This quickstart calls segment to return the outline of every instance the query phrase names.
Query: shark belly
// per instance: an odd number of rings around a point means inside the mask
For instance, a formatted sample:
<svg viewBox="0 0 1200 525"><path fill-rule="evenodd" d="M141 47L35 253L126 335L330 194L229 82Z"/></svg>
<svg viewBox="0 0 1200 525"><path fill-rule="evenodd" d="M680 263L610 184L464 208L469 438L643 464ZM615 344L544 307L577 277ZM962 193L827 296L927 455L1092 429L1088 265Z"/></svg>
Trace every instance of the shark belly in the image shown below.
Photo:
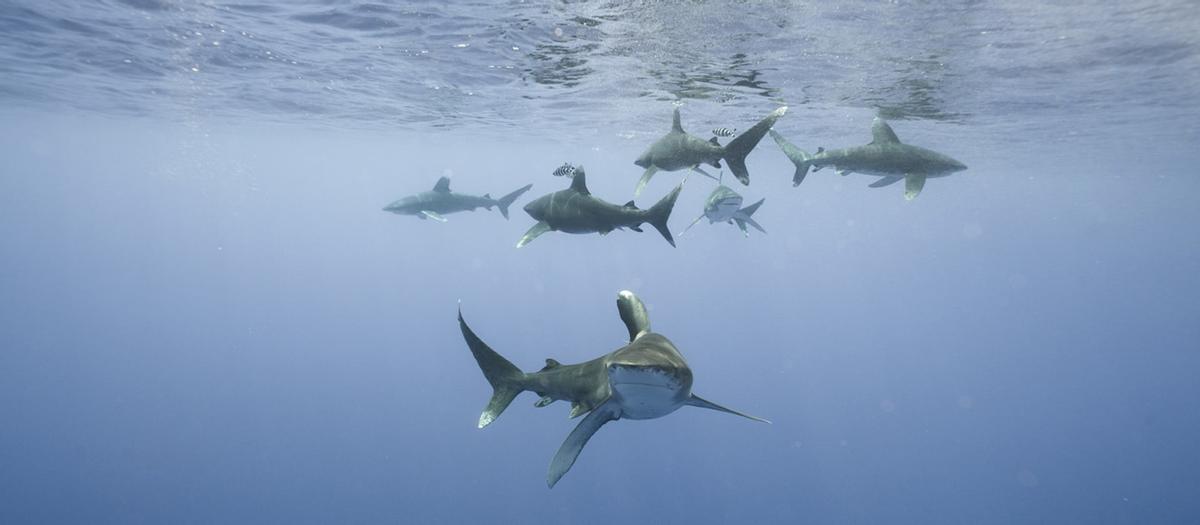
<svg viewBox="0 0 1200 525"><path fill-rule="evenodd" d="M653 368L617 366L610 368L610 382L613 398L618 401L622 418L635 419L652 419L667 415L684 405L690 395L690 385L675 375Z"/></svg>

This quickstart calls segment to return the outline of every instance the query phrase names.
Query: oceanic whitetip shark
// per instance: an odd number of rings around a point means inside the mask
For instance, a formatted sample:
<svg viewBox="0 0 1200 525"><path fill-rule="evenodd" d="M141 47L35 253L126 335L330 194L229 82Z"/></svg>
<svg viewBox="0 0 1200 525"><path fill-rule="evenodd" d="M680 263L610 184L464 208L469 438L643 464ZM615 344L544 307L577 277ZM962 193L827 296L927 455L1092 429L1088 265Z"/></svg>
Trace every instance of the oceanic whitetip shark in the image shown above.
<svg viewBox="0 0 1200 525"><path fill-rule="evenodd" d="M561 445L549 468L547 482L551 489L572 466L588 440L605 423L621 419L651 419L665 416L686 405L726 412L758 421L769 422L707 401L692 393L693 374L681 354L666 337L651 331L647 311L641 300L630 291L620 291L617 300L618 312L628 331L629 343L605 355L580 364L563 365L552 359L546 359L546 365L540 371L525 373L485 344L469 327L463 318L460 305L458 318L462 334L485 377L495 391L479 419L478 427L483 428L492 423L522 391L531 391L541 397L535 406L544 407L558 400L571 401L571 418L587 414Z"/></svg>
<svg viewBox="0 0 1200 525"><path fill-rule="evenodd" d="M638 209L632 200L622 206L607 202L591 195L587 187L585 170L581 165L574 169L570 188L539 197L526 205L523 209L538 222L527 231L517 244L517 248L521 248L540 235L549 231L559 231L569 233L599 233L603 235L620 228L628 228L641 233L641 224L651 223L671 245L675 247L675 242L666 224L682 187L682 183L649 209Z"/></svg>
<svg viewBox="0 0 1200 525"><path fill-rule="evenodd" d="M902 180L906 181L905 198L912 201L921 191L927 178L940 177L967 169L966 165L946 155L924 148L902 143L889 125L877 116L872 123L873 141L867 145L827 151L820 147L815 154L810 154L794 146L772 129L770 133L779 146L796 167L792 185L797 186L802 182L810 167L815 171L825 166L833 166L840 175L847 175L852 172L883 177L869 186L873 188L888 186Z"/></svg>
<svg viewBox="0 0 1200 525"><path fill-rule="evenodd" d="M744 235L748 237L747 223L764 234L765 230L751 217L766 199L762 199L742 209L743 197L735 191L723 184L716 187L707 199L702 213L680 233L681 236L702 219L707 217L711 223L726 222L737 225Z"/></svg>
<svg viewBox="0 0 1200 525"><path fill-rule="evenodd" d="M682 129L679 108L674 109L671 130L655 142L635 161L636 166L646 168L635 189L635 197L639 195L657 171L675 171L683 169L692 169L710 178L717 179L698 167L701 163L720 168L720 159L726 160L732 172L744 186L749 184L749 174L744 160L778 119L786 113L788 107L784 106L777 109L762 120L724 146L720 145L716 137L706 140L687 133Z"/></svg>
<svg viewBox="0 0 1200 525"><path fill-rule="evenodd" d="M431 219L446 223L445 214L464 211L473 211L481 206L489 210L494 206L498 208L502 215L507 219L509 206L518 198L532 187L532 183L498 199L493 199L488 193L481 196L455 193L450 190L450 178L440 177L432 190L402 198L386 206L382 210L403 215L413 215L423 219Z"/></svg>

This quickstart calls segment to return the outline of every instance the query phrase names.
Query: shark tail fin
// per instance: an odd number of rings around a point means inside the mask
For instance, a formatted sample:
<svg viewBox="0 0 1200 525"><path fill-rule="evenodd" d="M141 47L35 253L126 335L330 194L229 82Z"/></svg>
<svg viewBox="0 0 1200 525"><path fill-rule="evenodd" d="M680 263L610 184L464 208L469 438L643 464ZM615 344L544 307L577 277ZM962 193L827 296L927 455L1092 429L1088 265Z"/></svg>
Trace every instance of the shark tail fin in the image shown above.
<svg viewBox="0 0 1200 525"><path fill-rule="evenodd" d="M658 202L646 211L646 222L648 222L659 231L662 236L674 247L675 243L667 223L676 201L683 187L683 181Z"/></svg>
<svg viewBox="0 0 1200 525"><path fill-rule="evenodd" d="M812 165L812 155L798 148L786 140L778 133L771 129L770 133L774 140L796 168L793 178L793 186L798 186L804 179Z"/></svg>
<svg viewBox="0 0 1200 525"><path fill-rule="evenodd" d="M524 391L525 375L519 368L493 350L474 333L463 319L460 306L458 318L461 331L473 355L485 377L494 389L494 393L479 419L478 427L483 428L490 424L508 407L518 394Z"/></svg>
<svg viewBox="0 0 1200 525"><path fill-rule="evenodd" d="M784 106L776 110L752 127L735 138L725 146L724 158L727 162L730 170L742 184L749 185L749 173L744 161L748 155L766 134L778 119L786 113L788 107Z"/></svg>
<svg viewBox="0 0 1200 525"><path fill-rule="evenodd" d="M509 214L508 209L511 204L524 193L531 189L532 184L529 184L512 192L500 198L497 202L500 211L504 218L509 219Z"/></svg>
<svg viewBox="0 0 1200 525"><path fill-rule="evenodd" d="M745 226L748 224L761 232L765 234L765 230L751 217L765 201L765 197L755 203L740 210L735 214L734 219L741 231L748 236L748 232Z"/></svg>

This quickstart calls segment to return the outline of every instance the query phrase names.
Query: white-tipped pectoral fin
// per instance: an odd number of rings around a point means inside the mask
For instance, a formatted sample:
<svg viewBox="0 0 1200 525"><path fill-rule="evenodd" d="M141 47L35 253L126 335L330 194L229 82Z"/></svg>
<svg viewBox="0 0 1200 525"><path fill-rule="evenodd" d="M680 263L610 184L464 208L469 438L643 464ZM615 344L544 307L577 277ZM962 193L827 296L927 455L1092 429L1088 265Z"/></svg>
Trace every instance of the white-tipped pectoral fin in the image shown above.
<svg viewBox="0 0 1200 525"><path fill-rule="evenodd" d="M519 241L516 246L517 248L521 248L545 232L552 230L551 226L544 221L540 221L531 227Z"/></svg>
<svg viewBox="0 0 1200 525"><path fill-rule="evenodd" d="M654 175L659 171L658 168L653 165L647 168L639 180L635 188L634 198L638 197Z"/></svg>
<svg viewBox="0 0 1200 525"><path fill-rule="evenodd" d="M913 200L919 195L922 190L926 180L926 175L922 174L910 174L905 175L906 186L904 195L906 200Z"/></svg>
<svg viewBox="0 0 1200 525"><path fill-rule="evenodd" d="M447 219L438 213L426 210L422 210L420 213L423 218L427 218L435 220L441 222L447 222Z"/></svg>
<svg viewBox="0 0 1200 525"><path fill-rule="evenodd" d="M677 234L681 237L696 224L706 216L703 213L694 220L683 230Z"/></svg>
<svg viewBox="0 0 1200 525"><path fill-rule="evenodd" d="M555 455L549 468L547 480L548 485L551 489L571 468L585 445L595 432L606 423L620 418L620 409L618 403L610 400L591 411L575 428L564 441Z"/></svg>
<svg viewBox="0 0 1200 525"><path fill-rule="evenodd" d="M740 412L711 402L692 394L686 403L687 405L719 411L739 416L753 420L770 424L768 420Z"/></svg>

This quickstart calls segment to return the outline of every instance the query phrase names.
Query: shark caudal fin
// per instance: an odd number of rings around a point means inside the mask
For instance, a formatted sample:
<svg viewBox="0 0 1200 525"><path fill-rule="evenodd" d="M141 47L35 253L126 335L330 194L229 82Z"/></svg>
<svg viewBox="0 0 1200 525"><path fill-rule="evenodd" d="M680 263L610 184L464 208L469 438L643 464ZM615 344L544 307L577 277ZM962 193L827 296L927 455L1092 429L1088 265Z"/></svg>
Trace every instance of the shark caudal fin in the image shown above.
<svg viewBox="0 0 1200 525"><path fill-rule="evenodd" d="M524 193L531 189L532 184L529 184L508 194L500 198L497 202L500 211L503 217L507 219L509 218L509 214L508 209L511 204Z"/></svg>
<svg viewBox="0 0 1200 525"><path fill-rule="evenodd" d="M756 229L765 234L767 232L751 217L764 202L765 197L755 203L736 212L733 218L740 230L747 236L749 235L746 227L747 223Z"/></svg>
<svg viewBox="0 0 1200 525"><path fill-rule="evenodd" d="M675 242L667 224L670 214L683 186L683 181L657 203L647 210L646 221L656 228L665 239L675 248Z"/></svg>
<svg viewBox="0 0 1200 525"><path fill-rule="evenodd" d="M460 305L458 317L461 331L473 355L485 377L494 389L494 393L479 419L478 428L484 428L496 419L524 389L525 374L509 361L494 351L473 332L463 319Z"/></svg>
<svg viewBox="0 0 1200 525"><path fill-rule="evenodd" d="M749 174L745 162L748 155L766 134L778 119L786 113L788 107L784 106L774 111L765 118L727 144L724 149L724 159L728 162L729 168L741 183L745 185L749 185Z"/></svg>
<svg viewBox="0 0 1200 525"><path fill-rule="evenodd" d="M771 129L770 133L774 140L796 168L793 178L793 186L798 186L804 179L812 165L812 156L806 152L798 148L786 140L778 133Z"/></svg>

